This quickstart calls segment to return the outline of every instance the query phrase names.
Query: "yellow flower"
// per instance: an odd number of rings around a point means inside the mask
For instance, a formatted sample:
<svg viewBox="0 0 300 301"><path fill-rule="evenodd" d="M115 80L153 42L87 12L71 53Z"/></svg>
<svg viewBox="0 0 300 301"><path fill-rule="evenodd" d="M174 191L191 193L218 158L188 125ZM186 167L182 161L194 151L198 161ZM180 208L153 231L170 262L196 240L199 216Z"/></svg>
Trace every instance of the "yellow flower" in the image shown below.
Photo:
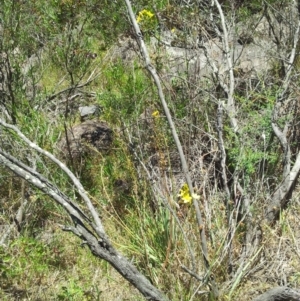
<svg viewBox="0 0 300 301"><path fill-rule="evenodd" d="M141 11L140 11L136 20L137 20L137 23L140 23L141 21L145 21L144 20L153 18L154 14L152 12L145 9Z"/></svg>
<svg viewBox="0 0 300 301"><path fill-rule="evenodd" d="M160 114L158 110L157 110L152 113L152 117L157 118L155 117L159 117Z"/></svg>
<svg viewBox="0 0 300 301"><path fill-rule="evenodd" d="M182 187L178 195L179 199L180 198L179 202L181 203L188 204L186 203L190 204L192 201L192 196L190 195L189 188L186 182Z"/></svg>

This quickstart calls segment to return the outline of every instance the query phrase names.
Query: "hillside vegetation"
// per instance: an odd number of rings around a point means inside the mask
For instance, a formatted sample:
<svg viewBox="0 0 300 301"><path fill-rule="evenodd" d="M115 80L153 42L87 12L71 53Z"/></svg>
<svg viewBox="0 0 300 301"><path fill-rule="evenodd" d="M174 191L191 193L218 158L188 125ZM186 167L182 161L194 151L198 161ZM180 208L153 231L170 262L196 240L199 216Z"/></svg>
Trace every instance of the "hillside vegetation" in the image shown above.
<svg viewBox="0 0 300 301"><path fill-rule="evenodd" d="M295 295L300 283L299 184L300 159L299 146L299 7L290 0L216 1L147 0L132 1L134 20L130 15L127 0L103 1L52 0L20 1L0 0L0 171L0 300L143 300L148 296L130 277L130 271L142 280L159 297L148 300L253 300L272 287L289 287ZM96 114L86 117L80 115L80 109L94 105ZM129 259L121 266L123 257Z"/></svg>

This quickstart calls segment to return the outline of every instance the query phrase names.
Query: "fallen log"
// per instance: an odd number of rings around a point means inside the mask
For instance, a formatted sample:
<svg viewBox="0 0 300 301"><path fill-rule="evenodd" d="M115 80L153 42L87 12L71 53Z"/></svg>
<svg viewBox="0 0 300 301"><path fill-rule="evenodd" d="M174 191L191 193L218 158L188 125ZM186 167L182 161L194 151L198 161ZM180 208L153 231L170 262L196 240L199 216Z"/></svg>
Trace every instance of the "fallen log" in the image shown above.
<svg viewBox="0 0 300 301"><path fill-rule="evenodd" d="M252 300L255 301L299 301L300 299L300 290L294 289L287 287L276 287L278 288L273 288Z"/></svg>

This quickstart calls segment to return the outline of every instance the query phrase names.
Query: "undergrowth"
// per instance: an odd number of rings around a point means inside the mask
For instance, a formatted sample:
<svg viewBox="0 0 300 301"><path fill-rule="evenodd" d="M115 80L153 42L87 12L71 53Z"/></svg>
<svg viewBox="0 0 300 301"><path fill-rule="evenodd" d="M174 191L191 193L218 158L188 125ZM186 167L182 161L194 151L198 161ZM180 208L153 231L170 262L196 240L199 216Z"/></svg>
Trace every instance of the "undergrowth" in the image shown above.
<svg viewBox="0 0 300 301"><path fill-rule="evenodd" d="M22 57L11 58L15 65L26 57L25 52L40 53L40 49L46 48L39 57L38 69L31 68L29 74L37 89L29 92L17 67L14 85L15 99L8 98L7 110L15 117L15 123L25 135L45 150L60 156L57 146L67 129L81 122L78 112L78 105L98 104L104 111L98 118L113 129L113 142L108 152L93 150L90 155L81 157L74 171L89 194L101 217L108 235L116 248L130 259L147 278L173 300L208 300L210 272L223 290L219 300L250 300L257 290L263 290L269 287L264 271L266 266L275 276L268 282L299 286L300 276L297 267L299 262L297 241L299 237L297 227L299 206L297 197L293 198L287 211L281 213L279 223L273 229L263 221L264 205L271 189L278 181L281 168L281 151L274 140L271 123L271 112L280 87L265 84L263 80L257 84L255 92L247 94L240 90L235 95L241 127L239 138L231 129L229 121L225 118L226 173L231 190L229 196L225 194L217 140L216 99L208 94L219 93L213 83L201 86L185 73L169 82L164 88L189 164L204 221L209 250L210 270L205 269L194 210L189 201L183 203L178 195L185 182L166 118L158 102L157 91L138 58L129 63L113 56L113 48L121 32L127 39L131 33L119 1L109 1L84 3L76 1L37 1L38 6L19 10L6 2L6 23L15 9L21 16L31 13L35 18L25 18L26 25L20 33L13 29L9 32L18 41ZM106 262L95 259L83 242L61 229L71 222L62 209L42 193L27 185L1 167L0 190L1 194L0 237L9 225L13 225L16 212L26 196L28 202L21 231L13 230L7 244L0 247L0 300L142 300L140 294L124 280ZM29 152L25 144L17 137L11 140L4 130L1 134L3 147L50 179L52 183L78 203L80 208L85 209L79 195L74 192L74 187L58 167L44 158ZM259 260L252 254L251 268L245 274L243 269L233 283L231 277L244 262L239 259L244 247L244 237L251 226L243 214L243 199L237 192L238 183L251 199L250 212L261 228L262 234L261 250L266 256ZM152 1L165 20L169 29L179 28L182 21L190 19L194 12L193 6L182 8L171 1ZM147 42L154 35L159 36L159 14L147 3L141 2L136 7ZM259 10L256 1L239 9L239 18L245 18ZM29 48L27 41L33 37L24 30L34 24L38 27L37 37ZM187 26L182 29L184 37L194 28ZM89 79L91 74L95 75L94 81L77 88ZM289 272L287 278L284 271L289 261ZM282 123L292 117L288 115L283 117ZM81 98L71 98L77 92ZM229 4L225 1L225 9L229 9ZM112 4L114 11L108 16ZM64 93L50 97L65 89Z"/></svg>

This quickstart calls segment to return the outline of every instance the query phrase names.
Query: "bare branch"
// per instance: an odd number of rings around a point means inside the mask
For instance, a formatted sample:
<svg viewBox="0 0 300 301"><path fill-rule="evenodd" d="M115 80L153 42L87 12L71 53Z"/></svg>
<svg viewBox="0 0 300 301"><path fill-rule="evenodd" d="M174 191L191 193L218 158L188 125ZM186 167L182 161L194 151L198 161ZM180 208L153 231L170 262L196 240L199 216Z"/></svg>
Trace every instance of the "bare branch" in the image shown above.
<svg viewBox="0 0 300 301"><path fill-rule="evenodd" d="M294 64L295 58L296 58L298 41L299 41L300 24L300 20L298 20L298 24L294 35L293 46L288 63L288 65L286 69L286 73L285 80L284 80L282 88L283 88L280 94L279 99L282 99L286 92L287 92L290 82Z"/></svg>
<svg viewBox="0 0 300 301"><path fill-rule="evenodd" d="M288 287L278 287L269 290L263 294L252 300L255 301L296 301L300 300L300 290L293 289Z"/></svg>
<svg viewBox="0 0 300 301"><path fill-rule="evenodd" d="M73 90L82 88L89 85L90 84L99 76L100 72L95 75L96 69L94 69L91 73L88 79L83 83L79 83L73 86L69 87L47 97L46 100L47 102L52 100L64 93L69 92Z"/></svg>
<svg viewBox="0 0 300 301"><path fill-rule="evenodd" d="M167 120L171 129L172 135L179 153L180 158L183 171L191 194L193 198L193 203L195 210L198 224L203 257L207 271L210 267L208 256L207 244L206 239L204 225L202 219L201 212L198 203L197 199L195 197L194 190L187 163L183 150L182 146L177 133L176 128L166 101L165 98L160 79L155 68L151 63L150 57L146 46L143 39L143 36L136 20L129 0L125 0L130 18L135 31L137 40L141 50L145 62L145 66L154 81L157 88L159 97L161 101ZM218 293L216 287L214 287L214 294L217 295Z"/></svg>
<svg viewBox="0 0 300 301"><path fill-rule="evenodd" d="M225 57L227 61L228 70L229 74L229 89L227 89L227 99L226 110L231 122L232 128L235 133L238 131L238 125L236 117L236 111L234 99L234 87L235 89L234 79L233 66L231 54L231 50L229 46L229 39L227 27L225 21L225 19L222 8L218 1L219 0L214 0L214 4L215 3L220 15L223 33L222 35L221 35L224 47Z"/></svg>
<svg viewBox="0 0 300 301"><path fill-rule="evenodd" d="M73 202L64 194L60 191L51 183L45 178L37 172L16 159L12 156L8 154L1 149L0 150L0 161L8 168L13 172L42 191L49 196L54 199L61 205L62 205L69 214L79 219L83 216L85 220L90 220L77 205Z"/></svg>
<svg viewBox="0 0 300 301"><path fill-rule="evenodd" d="M300 169L300 152L297 156L296 160L292 169L291 170L279 185L276 189L274 194L268 206L266 215L269 222L274 222L278 215L281 209L286 205L289 200L288 197L289 197L294 184L297 179L299 175Z"/></svg>
<svg viewBox="0 0 300 301"><path fill-rule="evenodd" d="M269 203L266 214L268 222L274 222L278 215L280 211L288 202L291 195L292 189L299 175L300 169L300 153L298 153L296 160L291 170L291 154L290 145L287 137L289 126L289 121L286 122L282 131L278 124L278 113L282 104L282 102L286 97L289 85L290 85L294 62L295 61L297 46L299 41L300 25L300 20L298 20L298 24L294 36L293 42L293 46L288 62L285 78L283 82L282 89L278 97L275 105L273 109L272 120L272 127L275 134L277 138L278 138L283 149L284 162L283 171L283 179L276 189L274 194L272 198Z"/></svg>
<svg viewBox="0 0 300 301"><path fill-rule="evenodd" d="M87 194L87 193L80 182L67 166L64 164L59 160L52 154L47 151L44 150L34 143L27 138L17 127L13 125L7 124L4 120L0 119L0 124L6 128L13 131L25 142L33 149L47 157L49 159L60 167L67 175L72 181L77 189L81 197L82 197L86 204L89 210L93 217L94 221L96 225L96 230L99 235L105 234L101 221L92 203Z"/></svg>
<svg viewBox="0 0 300 301"><path fill-rule="evenodd" d="M70 231L82 239L88 246L94 255L109 262L123 277L131 283L144 295L147 300L160 301L167 301L167 299L158 289L154 287L146 277L137 270L133 264L115 250L106 236L104 230L100 232L96 231L97 234L93 233L91 227L98 231L98 228L93 225L89 219L75 203L69 198L47 179L34 170L0 149L0 162L13 172L40 190L53 199L65 209L71 218L74 224L74 226L65 227L64 230Z"/></svg>
<svg viewBox="0 0 300 301"><path fill-rule="evenodd" d="M225 188L226 194L229 201L230 195L230 193L228 185L227 175L226 168L226 153L223 138L223 106L220 102L218 106L217 121L218 139L218 143L219 149L221 156L221 164L222 172L221 170L222 176L223 184Z"/></svg>

